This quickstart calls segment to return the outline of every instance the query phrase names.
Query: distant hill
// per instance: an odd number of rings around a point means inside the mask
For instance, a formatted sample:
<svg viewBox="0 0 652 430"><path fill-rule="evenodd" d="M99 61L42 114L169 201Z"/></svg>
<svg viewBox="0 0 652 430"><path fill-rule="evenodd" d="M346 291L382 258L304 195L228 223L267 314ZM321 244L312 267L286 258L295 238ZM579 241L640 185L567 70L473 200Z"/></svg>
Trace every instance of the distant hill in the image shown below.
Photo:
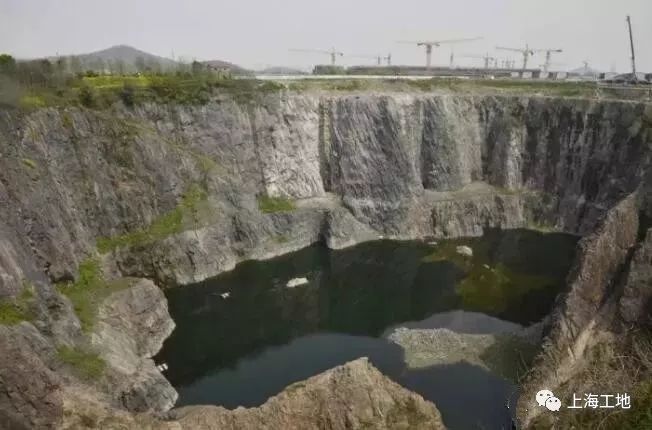
<svg viewBox="0 0 652 430"><path fill-rule="evenodd" d="M145 62L146 64L155 62L165 67L175 67L178 63L171 59L151 54L126 45L118 45L103 50L94 52L87 54L79 55L80 59L85 60L89 60L98 58L107 61L112 61L119 60L123 61L127 64L135 64L141 57Z"/></svg>
<svg viewBox="0 0 652 430"><path fill-rule="evenodd" d="M158 56L132 47L127 45L117 45L106 49L85 54L81 54L72 56L80 61L84 70L116 70L116 66L119 62L124 71L130 73L146 69L167 71L176 69L183 64L169 58ZM219 68L228 70L235 74L251 74L253 73L241 67L229 62L217 60L202 62L215 68ZM52 57L49 59L53 60L56 58Z"/></svg>
<svg viewBox="0 0 652 430"><path fill-rule="evenodd" d="M165 70L175 69L179 63L171 59L151 54L126 45L117 45L106 49L90 53L71 56L79 60L82 64L84 69L91 69L95 70L109 68L109 66L119 63L123 65L125 71L132 72L147 68L154 70L158 69Z"/></svg>

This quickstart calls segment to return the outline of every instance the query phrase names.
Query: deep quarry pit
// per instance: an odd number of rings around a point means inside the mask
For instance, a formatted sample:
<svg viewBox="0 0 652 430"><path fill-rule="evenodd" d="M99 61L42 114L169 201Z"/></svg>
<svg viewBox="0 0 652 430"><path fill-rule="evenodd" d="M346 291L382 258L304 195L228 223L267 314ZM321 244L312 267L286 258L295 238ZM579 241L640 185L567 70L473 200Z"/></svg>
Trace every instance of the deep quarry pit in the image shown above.
<svg viewBox="0 0 652 430"><path fill-rule="evenodd" d="M539 386L566 393L592 361L595 349L614 338L637 339L630 328L648 325L652 207L651 203L652 105L643 102L517 95L434 93L278 91L246 101L218 95L201 105L147 102L130 108L119 105L104 110L68 107L0 111L0 297L15 304L0 326L0 381L0 423L12 428L210 428L229 429L344 428L463 428L468 422L452 415L437 385L455 383L454 368L431 380L424 370L464 364L458 375L495 375L506 370L481 351L468 351L452 365L435 345L464 344L463 336L481 336L466 342L491 349L494 333L451 330L451 318L457 315L461 325L500 326L500 333L539 323L529 372L506 388L519 387L508 412L526 428L546 420L532 404ZM251 380L241 398L236 391L212 398L203 390L194 401L182 381L201 379L207 369L223 368L230 376L217 372L220 386L239 378L237 361L266 345L287 345L307 341L268 360L293 354L298 364L307 352L337 350L343 354L309 368L294 367L292 376L256 386ZM273 279L306 275L310 284L290 290ZM475 253L468 263L449 247L457 243L469 244ZM162 361L170 365L168 378L155 367ZM523 272L514 267L514 260L531 266ZM359 336L344 347L342 337ZM214 334L225 343L207 341Z"/></svg>

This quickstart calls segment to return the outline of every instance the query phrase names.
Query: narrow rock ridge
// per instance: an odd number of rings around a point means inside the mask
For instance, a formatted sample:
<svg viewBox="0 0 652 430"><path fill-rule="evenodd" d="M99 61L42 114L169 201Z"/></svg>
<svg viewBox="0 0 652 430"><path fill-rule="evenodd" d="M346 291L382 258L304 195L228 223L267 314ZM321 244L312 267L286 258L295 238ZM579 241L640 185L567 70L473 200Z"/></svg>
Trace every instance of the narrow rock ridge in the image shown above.
<svg viewBox="0 0 652 430"><path fill-rule="evenodd" d="M567 292L552 314L552 323L540 354L524 384L518 407L518 415L525 429L541 412L541 408L536 406L535 393L543 387L553 391L572 380L588 365L593 347L606 337L602 334L625 333L621 322L634 323L646 323L650 294L649 287L652 277L649 267L649 230L640 244L638 235L641 210L648 204L641 200L640 192L635 192L622 201L608 212L595 231L580 241L576 259L567 280ZM642 265L641 260L647 257L647 261Z"/></svg>

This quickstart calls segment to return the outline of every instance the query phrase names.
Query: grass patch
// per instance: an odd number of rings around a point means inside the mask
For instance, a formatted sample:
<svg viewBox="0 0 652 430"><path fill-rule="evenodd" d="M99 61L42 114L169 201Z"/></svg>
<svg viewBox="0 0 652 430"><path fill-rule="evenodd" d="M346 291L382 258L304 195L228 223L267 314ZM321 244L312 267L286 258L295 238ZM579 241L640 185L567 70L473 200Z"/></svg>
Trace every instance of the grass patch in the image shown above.
<svg viewBox="0 0 652 430"><path fill-rule="evenodd" d="M25 95L20 98L19 103L20 107L27 109L35 109L45 107L47 106L47 103L43 96L29 94L31 95Z"/></svg>
<svg viewBox="0 0 652 430"><path fill-rule="evenodd" d="M30 283L24 283L24 288L20 295L14 298L4 298L0 299L0 325L15 325L25 321L31 321L34 317L30 307L34 295L33 288Z"/></svg>
<svg viewBox="0 0 652 430"><path fill-rule="evenodd" d="M588 361L582 372L553 392L566 404L571 404L573 393L583 397L584 393L605 394L628 393L631 398L631 409L581 409L577 410L563 408L556 415L542 413L535 419L530 428L537 429L561 428L566 429L639 430L652 428L652 334L649 330L635 328L624 335L619 334L616 339L609 339L597 345L587 357Z"/></svg>
<svg viewBox="0 0 652 430"><path fill-rule="evenodd" d="M105 362L97 353L85 351L77 347L62 346L57 349L57 356L59 360L75 369L84 379L91 381L99 379L104 373L106 366Z"/></svg>
<svg viewBox="0 0 652 430"><path fill-rule="evenodd" d="M91 331L94 325L97 315L97 309L103 300L112 293L128 287L131 284L125 279L109 282L104 279L99 263L96 259L90 258L85 260L80 264L78 277L76 281L72 283L63 283L57 285L58 290L69 298L73 305L75 312L81 323L82 330L87 333Z"/></svg>
<svg viewBox="0 0 652 430"><path fill-rule="evenodd" d="M158 217L146 228L127 233L120 235L107 238L99 238L97 241L97 248L102 253L107 253L115 249L123 247L143 245L155 242L186 230L191 227L197 225L203 217L203 203L208 198L206 193L200 186L194 185L182 196L181 202L172 210Z"/></svg>
<svg viewBox="0 0 652 430"><path fill-rule="evenodd" d="M21 160L24 165L33 170L37 170L38 168L38 166L35 161L32 160L28 158L24 158Z"/></svg>
<svg viewBox="0 0 652 430"><path fill-rule="evenodd" d="M258 196L257 199L259 209L264 213L271 213L288 212L292 211L296 209L295 203L291 200L287 198L283 197Z"/></svg>

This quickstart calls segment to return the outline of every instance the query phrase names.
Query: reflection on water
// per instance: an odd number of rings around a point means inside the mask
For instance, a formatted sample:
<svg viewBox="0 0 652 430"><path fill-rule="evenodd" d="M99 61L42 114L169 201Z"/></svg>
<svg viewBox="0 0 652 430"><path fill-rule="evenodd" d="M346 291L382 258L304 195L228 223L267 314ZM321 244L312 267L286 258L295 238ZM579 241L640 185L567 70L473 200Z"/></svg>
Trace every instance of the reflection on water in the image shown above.
<svg viewBox="0 0 652 430"><path fill-rule="evenodd" d="M169 363L168 377L180 394L179 404L218 404L229 408L259 405L288 385L359 357L367 356L375 366L395 381L435 402L450 428L467 428L479 421L489 428L505 419L505 400L514 389L508 382L482 369L463 363L417 370L406 370L400 348L381 336L390 326L417 321L424 327L445 327L464 333L495 333L538 321L548 312L571 262L576 238L567 235L515 230L506 232L494 231L482 238L443 242L434 247L418 242L378 241L339 251L332 251L316 246L264 262L245 262L232 271L200 284L167 291L170 309L177 326L156 360ZM472 259L464 259L455 253L455 245L467 244L475 251ZM290 289L284 286L288 280L301 275L311 280L308 285ZM220 293L231 292L229 299L221 299Z"/></svg>

